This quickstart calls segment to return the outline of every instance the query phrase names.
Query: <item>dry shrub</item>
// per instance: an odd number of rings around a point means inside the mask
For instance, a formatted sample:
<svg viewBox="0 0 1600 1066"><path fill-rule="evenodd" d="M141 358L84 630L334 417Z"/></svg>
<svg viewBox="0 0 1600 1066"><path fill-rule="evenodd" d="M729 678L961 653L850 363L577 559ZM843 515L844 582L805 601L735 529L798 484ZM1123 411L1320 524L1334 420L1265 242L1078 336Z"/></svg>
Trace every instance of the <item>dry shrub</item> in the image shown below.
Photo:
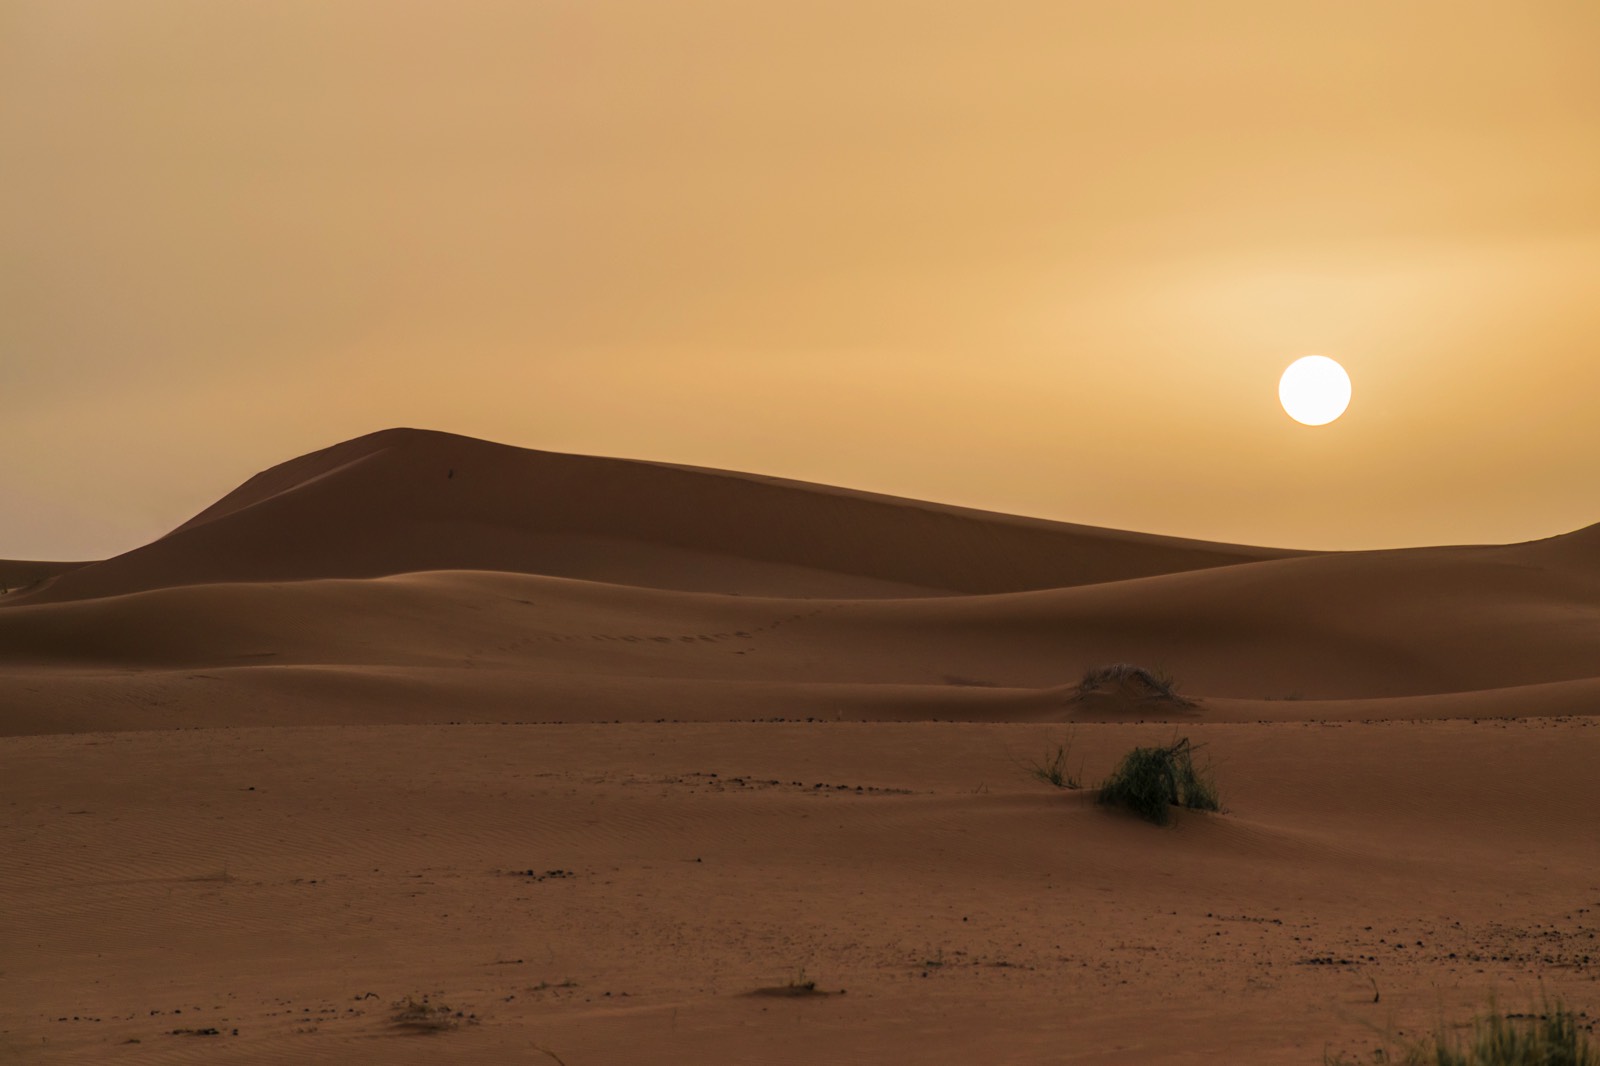
<svg viewBox="0 0 1600 1066"><path fill-rule="evenodd" d="M1176 692L1176 680L1166 671L1159 668L1152 670L1129 663L1121 662L1093 668L1085 672L1078 686L1078 697L1094 694L1111 694L1128 698L1166 701L1182 706L1190 706L1194 702Z"/></svg>
<svg viewBox="0 0 1600 1066"><path fill-rule="evenodd" d="M397 1027L420 1033L442 1032L456 1029L465 1021L472 1020L446 1004L432 1002L429 996L425 994L419 997L408 995L393 1005L395 1009L390 1021Z"/></svg>

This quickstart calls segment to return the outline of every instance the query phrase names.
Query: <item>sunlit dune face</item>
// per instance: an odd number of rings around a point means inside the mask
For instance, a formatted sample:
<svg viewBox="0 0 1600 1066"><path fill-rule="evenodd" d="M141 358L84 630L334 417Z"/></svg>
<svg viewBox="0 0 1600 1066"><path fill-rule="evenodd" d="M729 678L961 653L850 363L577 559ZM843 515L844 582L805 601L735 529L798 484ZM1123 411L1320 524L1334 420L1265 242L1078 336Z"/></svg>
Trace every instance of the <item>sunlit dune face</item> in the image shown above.
<svg viewBox="0 0 1600 1066"><path fill-rule="evenodd" d="M1309 426L1325 425L1339 418L1347 409L1351 396L1351 381L1343 367L1333 359L1318 355L1299 358L1284 371L1279 384L1279 398L1284 409L1294 420Z"/></svg>

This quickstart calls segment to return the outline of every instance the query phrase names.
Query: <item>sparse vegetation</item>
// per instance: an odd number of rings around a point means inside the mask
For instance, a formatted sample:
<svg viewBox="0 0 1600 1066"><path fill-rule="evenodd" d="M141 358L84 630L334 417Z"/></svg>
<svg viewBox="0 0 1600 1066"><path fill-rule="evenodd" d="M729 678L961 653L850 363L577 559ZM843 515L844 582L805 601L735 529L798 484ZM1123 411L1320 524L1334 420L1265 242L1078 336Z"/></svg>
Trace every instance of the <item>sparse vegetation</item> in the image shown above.
<svg viewBox="0 0 1600 1066"><path fill-rule="evenodd" d="M455 1029L465 1022L476 1023L476 1015L467 1015L445 1004L432 1002L425 993L420 998L409 995L394 1004L394 1013L390 1020L395 1026L418 1033L441 1032Z"/></svg>
<svg viewBox="0 0 1600 1066"><path fill-rule="evenodd" d="M1404 1064L1408 1066L1600 1066L1600 1056L1588 1036L1590 1026L1581 1021L1584 1016L1568 1010L1560 1001L1545 1001L1539 1012L1524 1014L1502 1013L1496 1008L1472 1021L1469 1035L1450 1030L1441 1022L1432 1036L1394 1051L1381 1049L1373 1054L1373 1062ZM1325 1066L1355 1066L1354 1061L1343 1056L1334 1058L1324 1055Z"/></svg>
<svg viewBox="0 0 1600 1066"><path fill-rule="evenodd" d="M1055 743L1053 752L1047 749L1045 756L1040 760L1027 764L1028 771L1034 778L1058 788L1077 789L1081 787L1081 764L1078 773L1074 774L1068 770L1068 763L1072 747L1072 741L1070 737L1065 742Z"/></svg>
<svg viewBox="0 0 1600 1066"><path fill-rule="evenodd" d="M1124 757L1110 777L1102 784L1099 797L1101 803L1126 807L1147 820L1159 825L1169 824L1173 806L1199 810L1217 811L1221 809L1215 784L1195 769L1192 756L1195 749L1186 738L1180 738L1168 746L1135 748Z"/></svg>
<svg viewBox="0 0 1600 1066"><path fill-rule="evenodd" d="M527 991L532 992L540 992L550 990L566 990L578 988L578 982L568 979L558 983L554 983L547 981L542 981L537 985L528 987Z"/></svg>
<svg viewBox="0 0 1600 1066"><path fill-rule="evenodd" d="M1094 694L1116 694L1135 699L1162 700L1185 706L1194 703L1176 691L1177 680L1163 667L1147 669L1124 661L1089 669L1084 674L1078 686L1078 698Z"/></svg>
<svg viewBox="0 0 1600 1066"><path fill-rule="evenodd" d="M747 994L752 996L789 998L822 997L834 994L819 988L815 980L808 978L803 968L797 970L785 984L758 988Z"/></svg>

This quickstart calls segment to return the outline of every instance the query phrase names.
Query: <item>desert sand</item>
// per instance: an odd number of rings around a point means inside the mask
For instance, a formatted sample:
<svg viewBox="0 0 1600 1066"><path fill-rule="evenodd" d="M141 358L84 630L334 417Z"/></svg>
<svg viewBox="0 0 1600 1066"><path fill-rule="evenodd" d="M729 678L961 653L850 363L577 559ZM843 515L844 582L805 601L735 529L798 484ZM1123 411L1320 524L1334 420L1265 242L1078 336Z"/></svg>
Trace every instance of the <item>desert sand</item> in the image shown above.
<svg viewBox="0 0 1600 1066"><path fill-rule="evenodd" d="M1494 997L1514 1011L1549 993L1600 1019L1600 526L1523 544L1326 554L1211 543L1021 518L733 472L529 451L427 431L391 429L265 470L164 538L99 563L0 563L0 1060L38 1063L315 1062L813 1063L1316 1063L1472 1017ZM1184 737L1198 745L1224 805L1156 826L1095 802L1094 787L1129 749ZM1085 670L1117 661L1170 670L1187 702L1079 689ZM1059 744L1087 788L1057 790L1028 771Z"/></svg>

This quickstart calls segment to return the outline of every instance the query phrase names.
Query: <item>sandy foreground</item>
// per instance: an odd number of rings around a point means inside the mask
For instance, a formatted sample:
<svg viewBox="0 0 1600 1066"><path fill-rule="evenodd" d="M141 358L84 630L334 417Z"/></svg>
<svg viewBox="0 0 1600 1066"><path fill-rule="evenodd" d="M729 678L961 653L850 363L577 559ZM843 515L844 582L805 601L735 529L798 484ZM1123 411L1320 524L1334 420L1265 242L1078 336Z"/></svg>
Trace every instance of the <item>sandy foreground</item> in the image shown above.
<svg viewBox="0 0 1600 1066"><path fill-rule="evenodd" d="M1593 528L1534 544L1316 556L1091 530L735 475L596 459L576 475L557 458L436 434L367 437L269 470L169 537L102 564L7 564L30 583L0 599L0 1057L29 1062L722 1062L1315 1063L1501 1005L1524 1010L1547 992L1600 1020L1600 537ZM1180 736L1200 744L1226 808L1159 828L1032 778L1027 766L1069 743L1068 767L1095 785L1130 748ZM1169 666L1194 704L1076 692L1084 668L1120 659ZM429 1025L408 1024L403 1005L425 1000Z"/></svg>

